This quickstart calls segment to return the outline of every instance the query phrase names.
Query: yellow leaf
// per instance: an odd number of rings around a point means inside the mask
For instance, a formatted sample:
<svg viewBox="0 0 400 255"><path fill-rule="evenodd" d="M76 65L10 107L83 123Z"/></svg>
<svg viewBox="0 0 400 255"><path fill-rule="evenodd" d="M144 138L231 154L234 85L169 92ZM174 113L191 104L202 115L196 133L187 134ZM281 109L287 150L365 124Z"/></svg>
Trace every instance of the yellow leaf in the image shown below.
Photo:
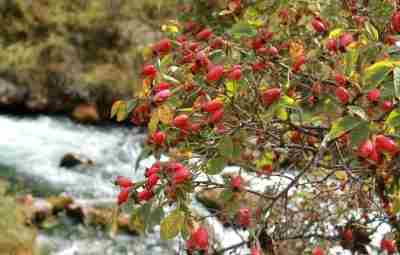
<svg viewBox="0 0 400 255"><path fill-rule="evenodd" d="M174 114L174 112L168 105L164 104L157 109L158 118L160 122L161 121L164 124L169 124L172 122Z"/></svg>
<svg viewBox="0 0 400 255"><path fill-rule="evenodd" d="M329 35L329 38L332 39L337 38L343 33L343 29L341 28L335 28L337 29L332 30Z"/></svg>
<svg viewBox="0 0 400 255"><path fill-rule="evenodd" d="M148 130L149 134L152 134L157 131L159 120L160 122L159 117L159 115L157 110L156 110L152 112L150 120L148 124Z"/></svg>
<svg viewBox="0 0 400 255"><path fill-rule="evenodd" d="M114 103L111 110L111 117L112 119L115 115L117 120L119 122L120 122L126 119L126 118L128 114L127 108L127 104L125 101L119 100Z"/></svg>
<svg viewBox="0 0 400 255"><path fill-rule="evenodd" d="M153 50L149 47L144 47L142 50L142 54L143 58L145 61L149 59L153 56Z"/></svg>
<svg viewBox="0 0 400 255"><path fill-rule="evenodd" d="M146 79L143 79L142 84L140 87L136 88L136 96L141 99L145 99L149 97L151 93L151 90L150 81Z"/></svg>
<svg viewBox="0 0 400 255"><path fill-rule="evenodd" d="M293 61L299 58L300 56L305 55L305 51L304 46L302 43L303 42L295 41L289 43L289 54L292 60Z"/></svg>
<svg viewBox="0 0 400 255"><path fill-rule="evenodd" d="M174 33L178 33L179 31L179 27L175 25L163 25L162 27L162 31L165 32Z"/></svg>
<svg viewBox="0 0 400 255"><path fill-rule="evenodd" d="M335 174L336 178L339 180L345 182L343 181L347 181L348 177L346 172L344 171L336 171Z"/></svg>

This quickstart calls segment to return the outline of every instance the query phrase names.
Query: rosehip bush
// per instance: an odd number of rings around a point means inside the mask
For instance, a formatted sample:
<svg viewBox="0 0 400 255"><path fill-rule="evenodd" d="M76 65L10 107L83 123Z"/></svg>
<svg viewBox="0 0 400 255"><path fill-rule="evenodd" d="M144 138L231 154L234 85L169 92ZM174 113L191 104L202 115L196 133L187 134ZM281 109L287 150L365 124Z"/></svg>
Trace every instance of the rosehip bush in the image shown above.
<svg viewBox="0 0 400 255"><path fill-rule="evenodd" d="M133 201L132 223L144 233L156 225L161 225L161 238L170 239L180 236L189 254L219 254L247 247L247 254L328 254L331 247L338 245L355 253L365 254L369 248L380 252L395 253L400 244L400 50L397 41L400 37L400 13L398 1L363 0L341 1L228 0L198 1L184 0L179 3L180 17L162 26L166 37L144 49L145 63L142 70L134 70L142 76L132 100L114 102L111 115L119 121L129 119L136 125L147 126L148 137L140 159L153 155L158 161L147 169L143 180L132 180L121 176L115 181L121 188L117 203L123 208L128 201ZM235 227L246 230L249 234L242 242L230 247L222 247L211 237L212 227L206 224L207 217L198 215L192 206L192 201L200 192L212 189L223 207L209 213ZM370 236L377 232L376 224L390 225L392 239L383 239L381 246L372 244ZM283 245L288 249L301 249L296 252L276 253ZM227 166L237 170L232 176L223 174ZM295 241L304 244L290 246ZM254 180L265 185L254 185ZM252 201L243 204L245 198Z"/></svg>

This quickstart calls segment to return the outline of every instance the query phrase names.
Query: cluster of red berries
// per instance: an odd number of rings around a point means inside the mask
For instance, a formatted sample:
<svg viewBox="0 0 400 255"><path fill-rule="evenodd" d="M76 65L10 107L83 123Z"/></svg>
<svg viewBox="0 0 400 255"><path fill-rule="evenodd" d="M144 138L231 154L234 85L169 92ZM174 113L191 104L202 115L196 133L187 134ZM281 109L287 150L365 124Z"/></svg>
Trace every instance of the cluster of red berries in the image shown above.
<svg viewBox="0 0 400 255"><path fill-rule="evenodd" d="M400 148L393 139L384 135L376 135L373 139L369 139L360 144L358 148L358 155L362 158L371 161L376 164L380 163L382 159L382 153L388 153L392 155L393 155L397 154L400 150Z"/></svg>

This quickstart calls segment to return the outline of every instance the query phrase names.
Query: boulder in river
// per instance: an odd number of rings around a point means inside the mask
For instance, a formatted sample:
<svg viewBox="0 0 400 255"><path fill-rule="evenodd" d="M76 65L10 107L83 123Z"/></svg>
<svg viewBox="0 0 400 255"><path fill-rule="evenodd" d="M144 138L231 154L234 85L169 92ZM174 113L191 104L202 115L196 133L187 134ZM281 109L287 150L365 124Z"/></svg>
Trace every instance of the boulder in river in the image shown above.
<svg viewBox="0 0 400 255"><path fill-rule="evenodd" d="M81 165L92 166L94 163L91 159L83 157L84 156L72 153L66 153L62 158L59 164L60 167L71 168Z"/></svg>
<svg viewBox="0 0 400 255"><path fill-rule="evenodd" d="M100 117L97 108L94 104L81 104L76 107L75 108L72 114L73 118L78 121L80 122L87 123L95 123L99 121L100 119Z"/></svg>
<svg viewBox="0 0 400 255"><path fill-rule="evenodd" d="M26 88L24 87L18 86L10 82L3 79L0 79L0 105L8 106L22 104L24 101L26 97L28 92Z"/></svg>

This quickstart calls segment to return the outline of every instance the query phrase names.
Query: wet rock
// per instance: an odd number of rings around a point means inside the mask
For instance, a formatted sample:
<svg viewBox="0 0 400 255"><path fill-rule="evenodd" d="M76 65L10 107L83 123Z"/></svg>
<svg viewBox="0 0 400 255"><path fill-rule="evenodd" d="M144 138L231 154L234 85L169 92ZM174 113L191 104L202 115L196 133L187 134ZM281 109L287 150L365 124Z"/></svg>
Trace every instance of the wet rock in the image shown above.
<svg viewBox="0 0 400 255"><path fill-rule="evenodd" d="M99 121L100 119L100 117L96 106L92 104L80 104L73 110L72 117L76 120L80 122L87 123L95 123Z"/></svg>
<svg viewBox="0 0 400 255"><path fill-rule="evenodd" d="M53 214L57 214L59 212L63 211L70 205L74 202L72 198L67 196L57 196L55 197L51 197L47 199L47 203L48 201L51 205L53 209L53 211L52 209Z"/></svg>
<svg viewBox="0 0 400 255"><path fill-rule="evenodd" d="M60 167L71 168L81 165L92 166L94 163L91 159L85 158L83 156L72 153L66 153L62 158L59 164Z"/></svg>
<svg viewBox="0 0 400 255"><path fill-rule="evenodd" d="M52 215L53 211L53 209L52 204L47 201L43 199L38 199L34 201L32 207L31 206L32 214L32 222L36 223L40 223L42 222Z"/></svg>

